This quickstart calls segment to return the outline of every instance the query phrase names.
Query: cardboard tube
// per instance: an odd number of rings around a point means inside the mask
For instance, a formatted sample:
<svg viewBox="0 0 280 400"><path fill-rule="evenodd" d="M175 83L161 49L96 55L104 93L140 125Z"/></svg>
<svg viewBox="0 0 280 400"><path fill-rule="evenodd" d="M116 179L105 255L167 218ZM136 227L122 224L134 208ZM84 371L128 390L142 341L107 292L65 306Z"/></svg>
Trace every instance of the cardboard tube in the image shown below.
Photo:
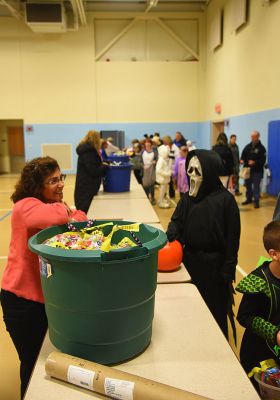
<svg viewBox="0 0 280 400"><path fill-rule="evenodd" d="M180 400L205 400L208 398L179 389L131 374L109 367L79 358L64 353L56 352L52 352L47 358L45 367L47 375L82 387L106 396L112 398L123 400L169 400L173 399Z"/></svg>

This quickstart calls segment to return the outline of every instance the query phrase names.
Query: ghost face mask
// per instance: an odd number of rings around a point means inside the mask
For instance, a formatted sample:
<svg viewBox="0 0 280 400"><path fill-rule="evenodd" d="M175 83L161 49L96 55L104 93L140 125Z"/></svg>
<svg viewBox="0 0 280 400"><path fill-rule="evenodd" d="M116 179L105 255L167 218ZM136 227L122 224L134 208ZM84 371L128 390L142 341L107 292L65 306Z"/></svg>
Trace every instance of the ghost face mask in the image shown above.
<svg viewBox="0 0 280 400"><path fill-rule="evenodd" d="M195 156L191 158L191 159L188 166L187 173L190 179L190 181L189 196L196 197L197 195L203 179L202 170L200 162L197 156Z"/></svg>

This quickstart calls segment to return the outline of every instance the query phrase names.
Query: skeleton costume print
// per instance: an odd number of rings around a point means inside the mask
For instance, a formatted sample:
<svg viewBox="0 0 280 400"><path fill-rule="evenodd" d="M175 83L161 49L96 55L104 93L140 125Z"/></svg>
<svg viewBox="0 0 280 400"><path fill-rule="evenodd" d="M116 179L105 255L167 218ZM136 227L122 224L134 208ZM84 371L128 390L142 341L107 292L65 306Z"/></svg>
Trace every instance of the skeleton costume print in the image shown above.
<svg viewBox="0 0 280 400"><path fill-rule="evenodd" d="M239 246L240 228L240 221L239 210L232 194L224 188L219 178L219 174L222 167L221 160L218 154L213 151L205 150L193 150L188 155L186 162L186 169L189 182L189 192L185 193L179 202L169 224L167 232L168 240L172 241L176 239L180 241L184 247L184 264L191 276L193 282L196 286L226 337L227 337L227 312L232 316L232 282L235 278L235 270L237 263L237 255Z"/></svg>

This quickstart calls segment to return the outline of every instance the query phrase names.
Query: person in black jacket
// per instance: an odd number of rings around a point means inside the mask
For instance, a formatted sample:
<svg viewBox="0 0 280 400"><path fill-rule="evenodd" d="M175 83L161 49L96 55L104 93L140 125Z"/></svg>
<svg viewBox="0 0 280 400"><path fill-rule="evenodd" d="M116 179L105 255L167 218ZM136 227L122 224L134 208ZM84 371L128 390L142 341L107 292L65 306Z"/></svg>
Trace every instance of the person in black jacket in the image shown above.
<svg viewBox="0 0 280 400"><path fill-rule="evenodd" d="M193 282L197 287L204 300L226 337L227 337L227 312L233 325L232 302L232 283L235 279L235 271L237 263L237 255L239 246L240 228L240 220L239 211L234 197L222 184L219 178L221 163L221 159L214 151L204 150L194 150L188 153L186 161L186 168L189 184L189 191L183 194L171 218L167 232L168 241L179 240L184 247L183 262L191 277Z"/></svg>
<svg viewBox="0 0 280 400"><path fill-rule="evenodd" d="M74 195L75 203L76 208L81 210L87 213L94 196L98 193L101 183L102 178L106 172L106 166L102 164L102 160L100 156L100 134L96 131L89 131L79 144L76 149L78 155L78 159L76 179Z"/></svg>
<svg viewBox="0 0 280 400"><path fill-rule="evenodd" d="M254 198L254 207L259 208L260 189L260 185L263 175L263 171L266 159L266 149L262 144L260 140L260 133L254 130L251 134L251 142L243 149L240 162L246 167L250 167L250 178L245 180L246 192L246 200L241 204L246 205L251 203Z"/></svg>
<svg viewBox="0 0 280 400"><path fill-rule="evenodd" d="M226 134L223 132L218 135L216 143L213 147L213 149L221 158L223 166L222 165L222 170L220 174L220 178L223 184L227 189L228 187L230 178L233 174L234 166L234 161L232 152L229 146L228 147L228 142Z"/></svg>
<svg viewBox="0 0 280 400"><path fill-rule="evenodd" d="M240 161L239 148L236 142L237 137L234 133L230 136L229 147L232 152L234 165L233 166L233 189L236 196L238 196L242 194L239 190L239 177L240 165Z"/></svg>

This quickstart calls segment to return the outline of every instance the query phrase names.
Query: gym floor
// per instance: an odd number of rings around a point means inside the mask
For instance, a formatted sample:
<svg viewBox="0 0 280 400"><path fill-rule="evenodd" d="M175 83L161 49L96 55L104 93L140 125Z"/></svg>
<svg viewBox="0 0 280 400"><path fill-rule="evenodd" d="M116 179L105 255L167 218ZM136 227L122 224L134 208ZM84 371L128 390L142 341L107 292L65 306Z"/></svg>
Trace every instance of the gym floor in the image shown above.
<svg viewBox="0 0 280 400"><path fill-rule="evenodd" d="M263 194L259 209L254 209L252 205L242 206L241 203L244 199L245 188L241 187L242 196L236 197L237 202L239 206L241 219L241 235L238 264L236 276L236 284L240 281L244 275L254 269L259 257L266 254L262 244L262 236L263 228L267 223L271 221L276 201L275 198ZM0 351L1 355L0 360L0 398L3 400L19 400L20 396L19 391L19 361L17 355L2 319L2 311L0 307ZM0 254L0 281L6 264L10 238L10 223L12 204L10 197L19 175L0 175L0 225L1 231ZM75 175L68 175L65 183L64 194L64 200L70 205L74 204L73 198L75 179ZM174 208L168 209L159 209L156 205L154 208L158 215L162 226L166 229ZM238 343L236 348L233 342L231 333L230 336L230 343L237 356L243 331L241 327L237 324ZM235 315L242 295L238 294L235 297L236 302L235 311Z"/></svg>

